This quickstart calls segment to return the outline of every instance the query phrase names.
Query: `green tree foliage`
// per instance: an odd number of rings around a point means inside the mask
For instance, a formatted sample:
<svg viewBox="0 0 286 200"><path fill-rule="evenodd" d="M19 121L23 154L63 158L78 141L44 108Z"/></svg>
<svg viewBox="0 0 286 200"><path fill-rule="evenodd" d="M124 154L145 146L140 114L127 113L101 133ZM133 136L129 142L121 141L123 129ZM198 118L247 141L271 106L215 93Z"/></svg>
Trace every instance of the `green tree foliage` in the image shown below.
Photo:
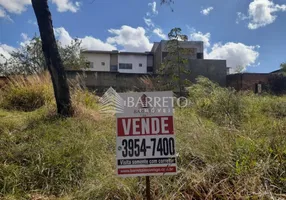
<svg viewBox="0 0 286 200"><path fill-rule="evenodd" d="M41 71L42 69L46 69L46 66L44 58L42 51L42 47L40 38L35 36L34 38L24 44L22 44L20 48L15 51L11 52L11 57L7 60L2 54L1 57L7 61L3 63L4 64L1 64L2 73L7 74L30 74Z"/></svg>
<svg viewBox="0 0 286 200"><path fill-rule="evenodd" d="M2 54L0 56L7 61L1 64L1 68L0 73L8 75L13 74L32 74L41 72L47 69L45 58L42 49L42 42L39 36L35 36L29 41L24 44L17 50L11 53L11 57L7 60ZM62 45L58 40L58 46L59 52L63 61L64 67L67 69L78 69L82 68L86 66L86 62L84 58L80 53L81 49L81 42L79 39L75 39L68 45Z"/></svg>
<svg viewBox="0 0 286 200"><path fill-rule="evenodd" d="M71 42L71 44L65 46L58 44L59 51L65 68L68 69L81 69L86 67L86 60L82 54L79 53L84 49L82 49L81 44L82 41L76 38Z"/></svg>
<svg viewBox="0 0 286 200"><path fill-rule="evenodd" d="M166 4L170 6L172 5L170 4L174 4L174 0L161 0L161 5ZM174 11L172 7L171 9L172 13Z"/></svg>
<svg viewBox="0 0 286 200"><path fill-rule="evenodd" d="M191 54L192 49L183 48L181 45L183 41L187 41L188 37L182 34L180 28L173 28L168 35L169 40L167 41L165 54L163 57L163 62L161 67L159 70L159 79L160 84L165 88L162 89L167 89L172 90L179 91L180 95L182 95L185 87L189 86L190 82L185 78L190 72L185 68L188 63L188 58Z"/></svg>
<svg viewBox="0 0 286 200"><path fill-rule="evenodd" d="M243 73L245 69L245 67L241 65L238 65L235 70L234 72L237 73Z"/></svg>

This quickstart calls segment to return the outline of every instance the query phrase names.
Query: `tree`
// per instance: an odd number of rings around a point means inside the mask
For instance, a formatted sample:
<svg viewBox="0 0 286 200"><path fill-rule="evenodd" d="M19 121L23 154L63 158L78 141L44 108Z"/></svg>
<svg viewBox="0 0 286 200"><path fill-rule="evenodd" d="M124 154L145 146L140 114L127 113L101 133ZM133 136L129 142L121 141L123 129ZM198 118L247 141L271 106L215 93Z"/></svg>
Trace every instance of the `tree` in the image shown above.
<svg viewBox="0 0 286 200"><path fill-rule="evenodd" d="M42 48L48 70L50 73L53 85L54 93L56 101L58 114L62 116L73 116L72 102L71 104L70 92L64 67L62 60L60 56L58 48L54 34L52 22L52 17L49 8L48 4L48 0L32 0L32 4L37 20L39 28L42 44Z"/></svg>
<svg viewBox="0 0 286 200"><path fill-rule="evenodd" d="M161 4L168 3L166 4L173 3L174 3L174 0L161 0Z"/></svg>
<svg viewBox="0 0 286 200"><path fill-rule="evenodd" d="M190 83L187 79L183 80L189 73L189 72L186 68L187 63L188 65L188 58L191 53L191 49L181 47L181 45L180 45L182 41L187 41L188 37L187 36L182 34L180 28L173 28L168 35L169 41L167 41L166 47L167 52L165 56L163 58L163 62L161 67L159 70L159 81L162 83L160 84L165 86L164 90L165 89L170 89L175 90L179 89L179 93L182 97L184 88L190 84Z"/></svg>
<svg viewBox="0 0 286 200"><path fill-rule="evenodd" d="M234 69L234 73L243 73L245 69L245 67L241 65L239 65Z"/></svg>
<svg viewBox="0 0 286 200"><path fill-rule="evenodd" d="M286 62L282 63L280 67L281 67L283 74L286 75L286 63L284 63Z"/></svg>
<svg viewBox="0 0 286 200"><path fill-rule="evenodd" d="M161 0L161 3L162 5L165 4L169 5L174 4L174 0ZM171 8L172 12L174 11L173 8Z"/></svg>
<svg viewBox="0 0 286 200"><path fill-rule="evenodd" d="M42 49L42 42L39 36L35 36L30 40L24 43L26 44L21 44L21 47L15 51L10 53L10 57L8 60L3 54L1 58L7 61L1 64L1 73L6 75L21 74L27 75L30 74L40 73L43 71L47 70L47 67L44 55ZM77 39L73 39L69 45L62 45L58 40L57 42L60 55L63 61L64 69L81 69L86 67L86 60L82 54L79 53L83 50L81 47L81 40Z"/></svg>
<svg viewBox="0 0 286 200"><path fill-rule="evenodd" d="M1 64L2 72L2 73L7 75L18 74L31 74L38 73L47 68L44 56L42 52L42 46L40 38L35 36L34 38L24 44L21 44L21 47L15 51L11 52L10 54L10 58L8 59L4 56L2 54L2 58L7 61Z"/></svg>
<svg viewBox="0 0 286 200"><path fill-rule="evenodd" d="M80 39L74 38L69 45L64 45L66 46L61 45L59 41L58 44L58 46L60 55L63 61L64 68L67 69L81 69L86 68L87 61L86 59L81 52L83 49L81 46L82 41Z"/></svg>

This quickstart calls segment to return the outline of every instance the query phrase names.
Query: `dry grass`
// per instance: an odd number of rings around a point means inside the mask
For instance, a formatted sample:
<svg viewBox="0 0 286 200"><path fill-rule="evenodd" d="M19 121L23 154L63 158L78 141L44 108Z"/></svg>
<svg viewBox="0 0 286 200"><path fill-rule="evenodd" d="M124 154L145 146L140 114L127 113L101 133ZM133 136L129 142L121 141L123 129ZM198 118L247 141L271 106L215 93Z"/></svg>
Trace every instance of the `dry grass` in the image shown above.
<svg viewBox="0 0 286 200"><path fill-rule="evenodd" d="M177 176L151 177L152 195L154 199L277 199L285 199L286 187L286 123L284 106L286 101L286 97L276 97L268 95L258 96L250 93L242 94L221 88L205 80L201 80L190 89L190 98L193 102L192 106L184 109L176 109L175 120L179 172ZM65 200L78 199L144 199L145 183L143 178L118 178L115 174L115 118L110 115L102 116L99 111L98 99L96 95L77 87L73 87L72 98L76 113L75 117L66 119L58 118L55 114L55 106L53 102L52 93L46 92L51 96L46 98L43 106L31 112L23 112L16 109L9 110L0 108L0 198L8 200L21 199ZM37 87L41 82L42 78L30 78L30 83L13 83L13 87L26 91L26 88ZM1 96L7 95L7 89L1 91ZM51 86L47 76L47 83L47 87Z"/></svg>
<svg viewBox="0 0 286 200"><path fill-rule="evenodd" d="M1 90L1 97L0 101L3 108L11 110L15 110L26 111L26 112L35 110L41 107L46 103L51 103L53 98L53 91L49 76L46 72L45 74L32 76L13 76L9 77L9 81Z"/></svg>

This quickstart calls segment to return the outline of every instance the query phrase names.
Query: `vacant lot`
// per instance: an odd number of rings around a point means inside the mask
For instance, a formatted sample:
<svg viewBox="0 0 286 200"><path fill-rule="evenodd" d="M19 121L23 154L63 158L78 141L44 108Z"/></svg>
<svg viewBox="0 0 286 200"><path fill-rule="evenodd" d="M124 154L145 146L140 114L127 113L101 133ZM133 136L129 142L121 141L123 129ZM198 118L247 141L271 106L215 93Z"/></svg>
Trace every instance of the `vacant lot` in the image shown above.
<svg viewBox="0 0 286 200"><path fill-rule="evenodd" d="M72 97L76 113L73 118L63 119L59 118L55 115L56 111L51 85L47 74L40 77L30 77L25 80L18 78L0 91L0 199L39 199L66 199L143 199L145 190L145 183L143 178L119 178L115 176L115 118L110 115L104 115L99 112L100 106L96 95L74 87ZM189 88L189 98L192 103L189 107L181 109L176 108L175 115L175 128L176 132L179 174L175 176L161 177L151 177L152 195L154 199L272 199L286 198L286 97L277 97L266 94L258 96L251 93L237 93L231 90L221 88L205 79L201 78L198 83Z"/></svg>

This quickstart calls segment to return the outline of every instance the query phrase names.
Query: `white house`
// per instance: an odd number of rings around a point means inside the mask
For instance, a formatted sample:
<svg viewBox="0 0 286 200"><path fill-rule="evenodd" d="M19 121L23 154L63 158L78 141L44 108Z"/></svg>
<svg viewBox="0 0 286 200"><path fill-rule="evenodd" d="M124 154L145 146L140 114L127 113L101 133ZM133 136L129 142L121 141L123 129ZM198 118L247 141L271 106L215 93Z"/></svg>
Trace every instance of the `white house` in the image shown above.
<svg viewBox="0 0 286 200"><path fill-rule="evenodd" d="M118 72L123 73L131 73L146 74L147 72L147 54L143 53L133 53L123 52L119 54L118 55Z"/></svg>
<svg viewBox="0 0 286 200"><path fill-rule="evenodd" d="M85 58L87 62L87 70L92 71L104 71L124 73L145 74L153 72L153 54L146 52L130 52L108 51L83 51L82 54Z"/></svg>
<svg viewBox="0 0 286 200"><path fill-rule="evenodd" d="M111 57L109 52L93 51L86 51L82 53L87 61L87 69L91 71L110 71L110 57Z"/></svg>
<svg viewBox="0 0 286 200"><path fill-rule="evenodd" d="M116 50L112 51L89 51L91 50L81 52L86 59L88 68L85 70L94 71L117 72L120 73L128 73L139 74L156 73L156 68L159 68L165 57L168 53L167 45L167 41L163 40L160 42L155 42L151 51L152 52L120 52ZM204 59L203 50L204 52L203 42L199 41L180 41L180 47L190 50L188 55L189 59Z"/></svg>

